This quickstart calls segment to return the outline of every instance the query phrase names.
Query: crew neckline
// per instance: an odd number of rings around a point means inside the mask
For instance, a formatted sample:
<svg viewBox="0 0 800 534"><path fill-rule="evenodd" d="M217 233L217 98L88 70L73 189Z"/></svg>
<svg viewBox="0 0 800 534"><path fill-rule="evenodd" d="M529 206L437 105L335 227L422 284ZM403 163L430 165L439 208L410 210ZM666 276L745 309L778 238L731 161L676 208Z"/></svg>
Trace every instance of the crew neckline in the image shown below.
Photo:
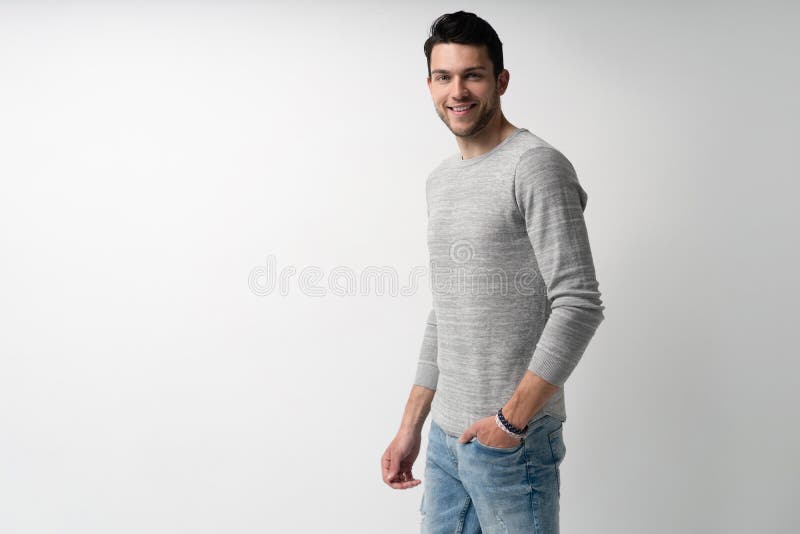
<svg viewBox="0 0 800 534"><path fill-rule="evenodd" d="M526 128L518 128L497 145L487 152L479 156L467 159L462 159L460 152L457 152L454 157L455 166L461 167L468 166L484 160L494 154L522 131L527 131Z"/></svg>

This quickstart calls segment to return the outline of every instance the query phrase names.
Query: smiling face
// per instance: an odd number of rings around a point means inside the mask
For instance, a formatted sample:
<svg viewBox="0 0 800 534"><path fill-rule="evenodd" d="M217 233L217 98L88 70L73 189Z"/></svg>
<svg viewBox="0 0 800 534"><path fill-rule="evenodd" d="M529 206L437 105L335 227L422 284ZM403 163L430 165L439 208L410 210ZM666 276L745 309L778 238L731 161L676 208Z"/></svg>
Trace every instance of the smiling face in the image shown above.
<svg viewBox="0 0 800 534"><path fill-rule="evenodd" d="M430 76L427 81L437 113L455 136L468 138L477 136L493 121L500 122L500 96L505 92L508 81L508 70L503 70L496 81L493 76L493 67L485 46L468 45L455 43L439 43L432 48L430 60Z"/></svg>

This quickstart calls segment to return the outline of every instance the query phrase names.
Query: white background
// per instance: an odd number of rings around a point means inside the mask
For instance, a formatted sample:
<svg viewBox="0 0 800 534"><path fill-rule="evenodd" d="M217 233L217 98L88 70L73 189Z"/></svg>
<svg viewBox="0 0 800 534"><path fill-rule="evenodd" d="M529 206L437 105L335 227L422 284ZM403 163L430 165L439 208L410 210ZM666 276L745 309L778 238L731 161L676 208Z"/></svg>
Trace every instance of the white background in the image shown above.
<svg viewBox="0 0 800 534"><path fill-rule="evenodd" d="M430 169L458 148L429 101L423 45L430 23L440 14L461 9L475 12L496 27L512 79L502 107L513 124L532 130L568 155L589 195L586 218L607 317L567 385L566 459L562 465L562 533L792 533L800 530L800 470L797 236L798 8L786 3L582 2L353 3L335 8L309 2L87 3L0 3L0 531L7 533L416 533L421 486L401 493L382 484L378 459L397 429L413 375L431 298L427 274L414 291L335 295L321 279L322 296L310 296L294 274L284 294L256 295L248 277L271 256L280 270L391 267L403 281L427 262L424 181ZM424 448L415 471L422 475Z"/></svg>

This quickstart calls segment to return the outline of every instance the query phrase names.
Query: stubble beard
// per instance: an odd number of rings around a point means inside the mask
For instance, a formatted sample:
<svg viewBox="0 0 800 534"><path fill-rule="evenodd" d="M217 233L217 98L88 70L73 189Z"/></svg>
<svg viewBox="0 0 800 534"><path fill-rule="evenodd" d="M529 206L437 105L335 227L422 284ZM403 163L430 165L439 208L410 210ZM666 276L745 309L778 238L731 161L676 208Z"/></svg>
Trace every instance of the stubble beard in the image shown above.
<svg viewBox="0 0 800 534"><path fill-rule="evenodd" d="M444 106L444 112L439 111L439 115L441 119L455 136L466 138L472 137L480 133L489 123L497 113L499 106L499 97L495 94L485 108L478 116L473 125L466 130L455 130L448 117L448 108Z"/></svg>

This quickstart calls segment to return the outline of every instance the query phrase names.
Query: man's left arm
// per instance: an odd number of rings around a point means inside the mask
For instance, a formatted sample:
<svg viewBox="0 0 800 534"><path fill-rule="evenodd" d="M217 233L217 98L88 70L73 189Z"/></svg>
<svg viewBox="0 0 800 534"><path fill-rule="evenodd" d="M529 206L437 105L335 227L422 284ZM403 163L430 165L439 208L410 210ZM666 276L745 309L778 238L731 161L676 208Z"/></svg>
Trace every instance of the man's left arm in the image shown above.
<svg viewBox="0 0 800 534"><path fill-rule="evenodd" d="M551 312L533 354L525 376L503 409L504 416L514 425L521 428L542 408L550 397L563 386L580 359L599 325L605 318L583 214L588 196L579 183L573 166L558 150L548 147L539 147L526 152L521 158L515 174L515 195L520 212L524 218L537 263L546 288Z"/></svg>
<svg viewBox="0 0 800 534"><path fill-rule="evenodd" d="M550 313L534 351L525 374L512 396L503 407L503 415L514 426L521 428L544 406L549 398L563 386L577 364L602 320L604 307L601 300L583 214L588 196L579 183L573 166L558 150L548 147L537 147L523 154L515 171L514 192L520 213L524 219L536 261L545 286L550 307ZM460 441L467 442L482 427L499 441L514 440L493 427L494 423L487 418L476 423L464 432Z"/></svg>

